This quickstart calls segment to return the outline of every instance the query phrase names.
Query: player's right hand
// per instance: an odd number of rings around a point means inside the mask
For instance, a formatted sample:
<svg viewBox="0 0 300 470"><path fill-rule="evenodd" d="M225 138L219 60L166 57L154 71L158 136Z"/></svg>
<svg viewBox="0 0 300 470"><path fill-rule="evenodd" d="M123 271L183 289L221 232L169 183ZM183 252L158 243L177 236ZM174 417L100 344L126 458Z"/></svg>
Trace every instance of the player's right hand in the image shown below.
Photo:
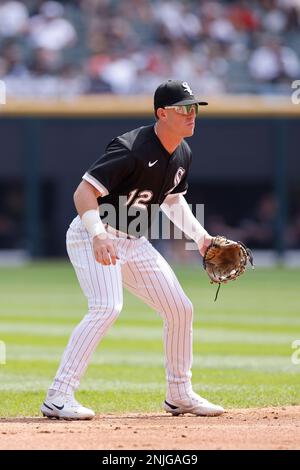
<svg viewBox="0 0 300 470"><path fill-rule="evenodd" d="M116 260L119 259L117 255L113 239L107 234L103 234L94 236L93 241L93 246L94 254L96 261L104 265L112 265L110 264L116 265Z"/></svg>

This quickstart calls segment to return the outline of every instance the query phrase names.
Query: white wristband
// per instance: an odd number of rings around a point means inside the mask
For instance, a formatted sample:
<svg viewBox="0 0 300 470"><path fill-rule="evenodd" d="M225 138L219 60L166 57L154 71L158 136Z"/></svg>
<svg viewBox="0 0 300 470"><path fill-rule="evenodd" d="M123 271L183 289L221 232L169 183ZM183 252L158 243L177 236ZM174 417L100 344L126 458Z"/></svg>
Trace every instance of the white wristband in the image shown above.
<svg viewBox="0 0 300 470"><path fill-rule="evenodd" d="M106 231L99 214L99 211L95 209L93 209L86 211L81 217L81 219L86 229L92 237L104 233L106 233Z"/></svg>

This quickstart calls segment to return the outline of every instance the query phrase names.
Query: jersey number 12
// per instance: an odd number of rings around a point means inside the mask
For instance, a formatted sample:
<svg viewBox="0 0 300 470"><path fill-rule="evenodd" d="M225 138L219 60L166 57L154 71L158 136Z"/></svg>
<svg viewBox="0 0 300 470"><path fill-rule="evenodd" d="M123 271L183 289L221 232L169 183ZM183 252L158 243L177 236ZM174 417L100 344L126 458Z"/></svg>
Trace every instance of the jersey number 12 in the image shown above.
<svg viewBox="0 0 300 470"><path fill-rule="evenodd" d="M129 193L128 198L125 206L129 206L138 208L143 209L147 209L147 205L151 200L153 196L153 195L152 191L148 190L139 191L137 188Z"/></svg>

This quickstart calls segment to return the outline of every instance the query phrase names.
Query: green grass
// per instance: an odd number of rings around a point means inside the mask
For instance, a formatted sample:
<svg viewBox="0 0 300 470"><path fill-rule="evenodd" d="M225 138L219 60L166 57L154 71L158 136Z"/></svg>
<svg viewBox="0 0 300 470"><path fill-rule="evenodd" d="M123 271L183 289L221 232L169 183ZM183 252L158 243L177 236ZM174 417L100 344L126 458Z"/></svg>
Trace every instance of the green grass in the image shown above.
<svg viewBox="0 0 300 470"><path fill-rule="evenodd" d="M200 268L176 268L177 275L195 307L193 385L195 390L226 407L252 407L274 405L300 404L300 365L294 365L291 360L293 340L300 339L300 304L299 299L300 269L258 269L248 272L237 281L221 288L218 301L214 302L215 286L211 286ZM6 347L6 364L0 364L0 417L37 416L46 390L54 375L70 333L86 311L86 301L78 285L71 265L66 262L28 264L24 267L0 269L0 340ZM134 411L142 412L159 411L165 392L165 374L163 365L162 322L156 313L129 294L125 293L124 308L120 317L97 349L77 394L78 398L99 413Z"/></svg>

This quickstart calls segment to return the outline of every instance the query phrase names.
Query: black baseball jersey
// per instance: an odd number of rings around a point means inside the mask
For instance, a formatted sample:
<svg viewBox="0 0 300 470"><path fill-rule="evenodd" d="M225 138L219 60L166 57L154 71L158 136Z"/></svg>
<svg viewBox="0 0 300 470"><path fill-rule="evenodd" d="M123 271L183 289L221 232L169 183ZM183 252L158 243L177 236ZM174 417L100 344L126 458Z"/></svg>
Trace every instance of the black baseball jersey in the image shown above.
<svg viewBox="0 0 300 470"><path fill-rule="evenodd" d="M153 125L132 130L112 140L107 146L104 154L88 169L83 178L99 190L102 195L98 200L100 207L100 213L103 220L113 227L124 232L137 236L145 234L150 227L154 216L168 194L186 193L188 185L187 178L191 160L191 150L184 139L171 155L164 148L156 134Z"/></svg>

